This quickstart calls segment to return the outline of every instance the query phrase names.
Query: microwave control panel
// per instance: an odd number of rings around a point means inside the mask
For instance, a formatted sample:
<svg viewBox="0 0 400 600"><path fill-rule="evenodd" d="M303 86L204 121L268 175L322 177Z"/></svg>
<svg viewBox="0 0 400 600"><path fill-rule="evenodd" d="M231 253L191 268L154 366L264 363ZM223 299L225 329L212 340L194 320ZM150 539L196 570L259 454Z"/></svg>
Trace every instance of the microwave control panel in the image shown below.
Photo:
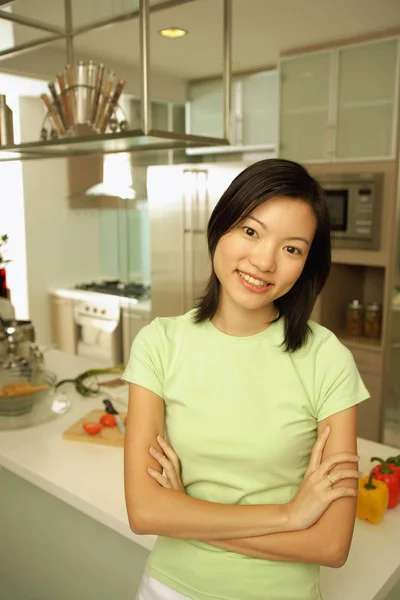
<svg viewBox="0 0 400 600"><path fill-rule="evenodd" d="M367 250L379 250L381 237L381 216L383 200L383 173L344 173L342 174L332 174L318 179L325 193L331 218L332 248Z"/></svg>
<svg viewBox="0 0 400 600"><path fill-rule="evenodd" d="M357 204L355 208L355 223L354 221L355 233L358 236L368 238L372 236L373 230L374 206L374 200L371 188L362 187L364 188L359 188L357 196Z"/></svg>

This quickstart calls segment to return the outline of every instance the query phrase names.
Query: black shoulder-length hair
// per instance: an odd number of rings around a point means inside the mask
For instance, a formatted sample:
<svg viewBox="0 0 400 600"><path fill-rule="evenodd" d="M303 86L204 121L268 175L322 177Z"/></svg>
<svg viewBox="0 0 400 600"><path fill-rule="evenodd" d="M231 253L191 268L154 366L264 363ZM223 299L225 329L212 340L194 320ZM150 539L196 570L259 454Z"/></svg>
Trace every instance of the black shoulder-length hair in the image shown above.
<svg viewBox="0 0 400 600"><path fill-rule="evenodd" d="M305 344L310 330L308 323L314 304L328 277L331 265L331 245L329 212L322 188L303 166L292 161L280 159L266 159L249 166L236 177L223 194L214 209L209 220L207 230L208 248L212 266L212 271L203 296L196 307L194 321L199 323L212 318L217 311L220 298L220 283L215 273L213 265L215 251L220 238L244 221L257 207L269 199L280 196L303 200L311 206L317 219L317 228L303 271L293 287L284 295L274 302L279 311L278 319L285 318L285 336L283 344L286 351L294 352Z"/></svg>

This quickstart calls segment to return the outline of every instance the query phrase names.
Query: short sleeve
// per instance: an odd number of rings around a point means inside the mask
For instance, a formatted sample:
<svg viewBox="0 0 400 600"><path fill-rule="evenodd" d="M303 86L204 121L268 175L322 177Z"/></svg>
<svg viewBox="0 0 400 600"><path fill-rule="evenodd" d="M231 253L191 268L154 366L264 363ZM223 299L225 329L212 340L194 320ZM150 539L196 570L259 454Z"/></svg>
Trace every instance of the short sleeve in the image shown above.
<svg viewBox="0 0 400 600"><path fill-rule="evenodd" d="M316 417L317 421L323 420L336 413L349 408L369 398L370 395L363 382L359 373L353 356L349 349L342 344L334 335L330 334L323 342L317 353L316 364Z"/></svg>
<svg viewBox="0 0 400 600"><path fill-rule="evenodd" d="M129 361L123 374L122 379L127 382L136 384L146 388L163 398L164 379L162 362L162 335L156 319L148 325L142 328L136 336L132 344Z"/></svg>

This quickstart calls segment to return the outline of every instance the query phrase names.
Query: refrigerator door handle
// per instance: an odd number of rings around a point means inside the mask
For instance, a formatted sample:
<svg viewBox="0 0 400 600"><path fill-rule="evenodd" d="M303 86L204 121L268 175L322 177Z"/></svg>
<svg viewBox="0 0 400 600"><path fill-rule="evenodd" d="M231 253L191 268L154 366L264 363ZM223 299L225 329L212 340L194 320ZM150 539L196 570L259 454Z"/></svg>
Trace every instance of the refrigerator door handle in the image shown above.
<svg viewBox="0 0 400 600"><path fill-rule="evenodd" d="M209 213L209 202L207 180L208 174L206 170L197 172L197 182L195 194L193 200L194 200L193 213L193 230L206 232Z"/></svg>
<svg viewBox="0 0 400 600"><path fill-rule="evenodd" d="M192 308L193 308L194 298L194 271L195 267L194 262L194 257L193 236L192 232L189 230L184 233L184 254L183 258L184 264L183 301L184 307L184 312L186 312Z"/></svg>
<svg viewBox="0 0 400 600"><path fill-rule="evenodd" d="M199 277L198 269L203 270L201 264L198 264L200 257L195 255L200 249L198 241L200 236L205 238L207 225L209 214L209 199L207 181L208 172L205 170L188 170L184 172L185 181L184 204L184 266L184 305L185 311L190 310L194 305L197 298L196 281Z"/></svg>

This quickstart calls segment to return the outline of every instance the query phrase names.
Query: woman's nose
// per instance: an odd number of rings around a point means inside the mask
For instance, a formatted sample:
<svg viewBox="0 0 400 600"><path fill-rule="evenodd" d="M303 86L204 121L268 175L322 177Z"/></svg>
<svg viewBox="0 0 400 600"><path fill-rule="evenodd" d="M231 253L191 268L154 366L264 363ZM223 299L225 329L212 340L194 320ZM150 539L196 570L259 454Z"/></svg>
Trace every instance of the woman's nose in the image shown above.
<svg viewBox="0 0 400 600"><path fill-rule="evenodd" d="M263 272L274 272L276 268L276 253L275 248L271 247L266 247L265 245L261 245L257 248L255 248L249 258L251 263L258 271Z"/></svg>

